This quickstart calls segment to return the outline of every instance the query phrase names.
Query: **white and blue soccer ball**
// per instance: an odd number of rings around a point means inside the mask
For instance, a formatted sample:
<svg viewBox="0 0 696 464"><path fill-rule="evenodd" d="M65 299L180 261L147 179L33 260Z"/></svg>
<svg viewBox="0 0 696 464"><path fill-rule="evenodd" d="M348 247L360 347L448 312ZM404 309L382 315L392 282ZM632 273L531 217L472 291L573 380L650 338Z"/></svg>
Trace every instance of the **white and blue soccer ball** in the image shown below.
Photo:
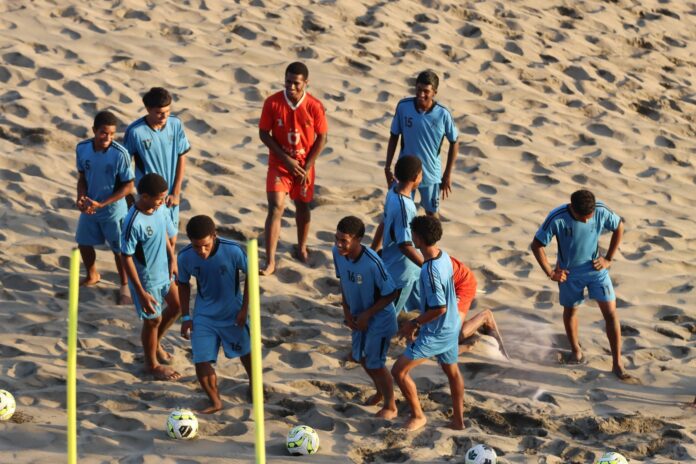
<svg viewBox="0 0 696 464"><path fill-rule="evenodd" d="M599 459L595 461L595 464L628 464L628 460L620 454L616 452L607 452L599 458Z"/></svg>
<svg viewBox="0 0 696 464"><path fill-rule="evenodd" d="M188 440L193 438L197 435L198 429L198 421L194 413L187 409L176 409L168 417L166 425L167 432L170 438Z"/></svg>
<svg viewBox="0 0 696 464"><path fill-rule="evenodd" d="M465 456L465 464L497 464L497 456L495 452L492 448L482 444L477 444L468 450Z"/></svg>
<svg viewBox="0 0 696 464"><path fill-rule="evenodd" d="M286 444L287 449L290 454L295 456L315 454L318 451L320 443L318 434L313 428L305 425L300 425L292 428L287 435Z"/></svg>
<svg viewBox="0 0 696 464"><path fill-rule="evenodd" d="M9 420L13 415L16 409L16 403L13 395L9 392L5 390L0 390L0 420L3 421Z"/></svg>

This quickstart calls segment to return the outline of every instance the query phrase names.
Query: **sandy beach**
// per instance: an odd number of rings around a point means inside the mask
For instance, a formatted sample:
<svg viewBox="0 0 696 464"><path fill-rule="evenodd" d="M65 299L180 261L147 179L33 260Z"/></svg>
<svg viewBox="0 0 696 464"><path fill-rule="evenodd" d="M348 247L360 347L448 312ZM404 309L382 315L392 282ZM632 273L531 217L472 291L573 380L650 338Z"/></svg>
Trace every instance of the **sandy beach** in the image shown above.
<svg viewBox="0 0 696 464"><path fill-rule="evenodd" d="M80 2L7 0L0 5L0 296L0 387L14 393L18 410L11 421L0 423L0 462L62 463L66 452L65 379L69 256L79 213L75 206L75 144L91 136L91 122L98 110L111 109L119 117L118 139L128 123L144 114L140 96L152 86L166 86L174 96L172 112L183 121L191 144L182 198L178 248L187 244L183 223L196 214L213 216L222 236L241 241L263 237L267 151L258 138L262 100L282 88L284 68L292 61L303 60L309 67L309 92L324 103L329 125L328 145L318 160L307 266L291 258L296 236L293 206L284 213L277 274L261 279L264 380L268 463L463 463L465 450L477 442L493 447L503 463L586 463L614 449L636 463L696 462L696 408L684 408L696 396L696 171L696 2L675 0L509 1L402 0L378 3L346 0L221 2L217 0ZM415 76L426 68L440 74L439 102L451 109L461 136L451 196L442 203L443 249L472 267L481 290L472 312L492 308L512 359L503 360L492 337L482 336L472 351L459 357L465 384L465 431L445 429L452 406L447 379L433 360L413 371L429 425L411 434L399 430L400 422L374 419L377 408L361 405L373 391L361 367L343 360L350 346L331 257L336 222L351 213L367 223L367 245L381 217L386 188L383 169L391 120L397 101L412 94ZM174 407L199 408L206 404L191 361L190 347L175 325L164 341L183 377L179 382L155 382L143 374L139 321L132 306L115 306L119 283L110 251L98 249L99 286L81 290L78 353L78 446L80 463L248 463L254 460L254 424L246 393L246 375L238 361L221 358L217 368L225 410L200 419L200 437L190 442L170 440L165 431L166 416ZM557 287L540 271L528 246L547 213L585 187L625 219L626 234L611 270L622 328L625 366L643 385L622 384L610 372L611 360L601 312L591 300L581 308L580 334L587 365L560 366L556 355L568 351ZM285 433L299 423L317 429L322 445L317 455L293 459L285 450ZM403 352L404 342L391 344L388 366ZM397 391L400 412L408 410Z"/></svg>

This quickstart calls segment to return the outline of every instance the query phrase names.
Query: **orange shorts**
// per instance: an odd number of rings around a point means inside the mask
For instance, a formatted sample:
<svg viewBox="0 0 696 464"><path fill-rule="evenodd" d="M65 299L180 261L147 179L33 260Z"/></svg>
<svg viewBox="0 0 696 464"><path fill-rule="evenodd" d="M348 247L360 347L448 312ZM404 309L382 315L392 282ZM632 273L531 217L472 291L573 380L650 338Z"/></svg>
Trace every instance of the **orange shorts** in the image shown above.
<svg viewBox="0 0 696 464"><path fill-rule="evenodd" d="M467 314L476 295L477 282L476 281L471 273L471 278L462 286L455 288L458 310L460 314L463 323L466 315Z"/></svg>
<svg viewBox="0 0 696 464"><path fill-rule="evenodd" d="M290 198L294 201L300 201L308 204L313 198L315 175L315 170L313 166L308 173L308 182L302 185L299 179L291 174L285 169L273 164L269 164L266 182L266 192L284 192L289 193Z"/></svg>

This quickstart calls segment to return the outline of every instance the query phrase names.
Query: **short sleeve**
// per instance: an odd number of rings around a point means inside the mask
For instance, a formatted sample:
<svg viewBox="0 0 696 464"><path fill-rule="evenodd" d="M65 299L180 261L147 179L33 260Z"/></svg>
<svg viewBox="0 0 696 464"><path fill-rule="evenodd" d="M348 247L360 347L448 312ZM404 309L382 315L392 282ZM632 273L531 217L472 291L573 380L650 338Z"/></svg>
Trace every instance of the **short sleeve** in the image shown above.
<svg viewBox="0 0 696 464"><path fill-rule="evenodd" d="M184 252L180 252L177 259L178 267L177 282L187 284L190 282L190 274L189 270L186 265L186 257Z"/></svg>
<svg viewBox="0 0 696 464"><path fill-rule="evenodd" d="M400 216L394 219L394 231L396 243L400 245L405 244L412 244L412 235L410 225L411 220L415 217L415 213L405 202L400 205L399 209L396 213Z"/></svg>
<svg viewBox="0 0 696 464"><path fill-rule="evenodd" d="M137 146L135 136L133 131L131 128L127 128L124 137L123 144L127 151L130 156L134 156L138 154L137 150Z"/></svg>
<svg viewBox="0 0 696 464"><path fill-rule="evenodd" d="M446 110L445 115L445 119L444 124L445 134L449 142L452 143L456 142L458 135L458 130L455 124L452 116L450 112Z"/></svg>
<svg viewBox="0 0 696 464"><path fill-rule="evenodd" d="M82 164L82 160L81 158L78 150L76 150L76 168L78 172L83 173L84 173L85 170Z"/></svg>
<svg viewBox="0 0 696 464"><path fill-rule="evenodd" d="M134 179L134 175L133 171L132 166L128 157L127 153L121 152L122 156L120 156L117 165L117 173L118 179L122 182L129 182Z"/></svg>
<svg viewBox="0 0 696 464"><path fill-rule="evenodd" d="M177 134L177 146L180 147L178 155L182 156L188 152L191 148L190 143L186 135L184 130L183 123L179 122Z"/></svg>
<svg viewBox="0 0 696 464"><path fill-rule="evenodd" d="M166 223L166 227L167 235L170 239L171 238L176 236L178 231L177 230L172 220L171 215L167 209L166 207L162 207L163 215L165 219Z"/></svg>
<svg viewBox="0 0 696 464"><path fill-rule="evenodd" d="M618 228L621 221L621 217L609 209L605 209L604 216L602 224L605 230L614 231Z"/></svg>
<svg viewBox="0 0 696 464"><path fill-rule="evenodd" d="M265 100L262 110L261 116L259 120L259 129L263 131L271 131L273 127L274 119L272 102L270 97Z"/></svg>
<svg viewBox="0 0 696 464"><path fill-rule="evenodd" d="M125 227L122 234L121 247L121 253L128 256L131 256L135 254L137 243L137 230L135 230L135 226L131 224L130 227Z"/></svg>
<svg viewBox="0 0 696 464"><path fill-rule="evenodd" d="M555 234L555 223L549 215L542 225L538 230L535 235L535 237L541 244L545 246L549 244Z"/></svg>
<svg viewBox="0 0 696 464"><path fill-rule="evenodd" d="M248 272L248 267L247 258L246 254L240 246L237 253L235 265L237 269L242 271L245 274L249 273Z"/></svg>
<svg viewBox="0 0 696 464"><path fill-rule="evenodd" d="M397 105L392 121L390 130L391 134L396 135L400 135L402 132L401 124L400 123L399 106Z"/></svg>
<svg viewBox="0 0 696 464"><path fill-rule="evenodd" d="M426 309L439 308L447 305L446 297L444 292L444 288L442 284L440 275L436 267L430 261L421 269L421 281L424 292L423 296L426 304Z"/></svg>
<svg viewBox="0 0 696 464"><path fill-rule="evenodd" d="M386 270L381 260L379 260L374 262L373 270L374 276L374 281L379 289L381 296L386 296L391 294L397 289L395 284L389 273Z"/></svg>

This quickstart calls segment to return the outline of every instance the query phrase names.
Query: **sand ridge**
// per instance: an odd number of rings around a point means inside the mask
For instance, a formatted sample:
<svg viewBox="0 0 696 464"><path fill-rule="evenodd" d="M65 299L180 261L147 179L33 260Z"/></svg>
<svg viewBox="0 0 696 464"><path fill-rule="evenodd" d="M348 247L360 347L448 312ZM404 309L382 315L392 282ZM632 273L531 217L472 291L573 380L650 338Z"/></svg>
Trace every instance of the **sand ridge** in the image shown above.
<svg viewBox="0 0 696 464"><path fill-rule="evenodd" d="M373 2L339 0L227 2L200 0L146 4L131 0L79 3L9 0L0 7L0 177L4 186L0 216L0 316L4 329L0 345L1 387L16 393L19 413L14 423L0 424L0 448L15 462L56 462L65 452L64 387L68 257L76 227L74 145L87 136L95 111L111 108L125 125L143 114L139 96L153 85L166 86L175 96L173 112L183 120L192 145L183 192L182 223L195 214L211 214L225 236L241 240L261 234L266 208L264 186L267 158L256 129L263 99L281 87L284 65L298 58L310 67L310 91L325 104L329 123L329 144L317 163L318 176L310 243L313 253L308 267L291 260L295 217L290 209L284 214L277 275L262 280L268 462L299 462L286 455L283 437L292 424L307 423L319 431L323 446L313 462L463 462L463 452L476 441L494 446L503 462L588 463L600 450L616 448L636 462L695 461L696 418L681 406L695 395L694 199L696 3L675 1L467 2L444 0ZM442 76L438 100L452 110L461 133L452 197L441 205L446 228L442 247L474 269L482 291L476 307L493 309L513 360L501 361L487 337L460 360L466 387L466 430L459 434L443 429L450 406L446 379L433 362L414 372L429 423L423 431L407 436L360 404L370 392L363 371L341 360L350 342L342 318L330 254L336 221L348 213L364 218L370 236L380 217L385 190L382 170L391 115L398 100L410 94L415 74L430 67ZM245 374L237 362L222 360L218 370L226 411L201 420L201 438L183 446L166 438L163 424L171 407L199 407L204 399L196 381L187 343L173 330L165 340L184 379L167 385L142 378L139 324L132 309L114 306L116 276L108 252L97 253L103 284L80 293L79 398L80 462L251 462L253 455L253 423L245 395ZM539 271L527 246L544 215L580 186L588 188L626 219L626 235L612 273L617 293L627 370L643 380L642 386L620 384L608 372L610 360L600 312L589 302L582 310L580 334L589 365L565 368L555 363L555 352L567 349L555 287ZM392 360L404 349L396 343L389 352Z"/></svg>

